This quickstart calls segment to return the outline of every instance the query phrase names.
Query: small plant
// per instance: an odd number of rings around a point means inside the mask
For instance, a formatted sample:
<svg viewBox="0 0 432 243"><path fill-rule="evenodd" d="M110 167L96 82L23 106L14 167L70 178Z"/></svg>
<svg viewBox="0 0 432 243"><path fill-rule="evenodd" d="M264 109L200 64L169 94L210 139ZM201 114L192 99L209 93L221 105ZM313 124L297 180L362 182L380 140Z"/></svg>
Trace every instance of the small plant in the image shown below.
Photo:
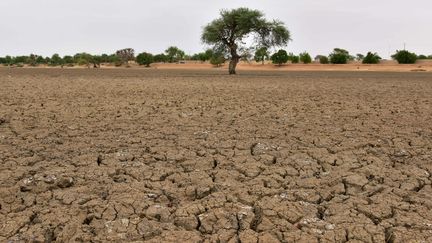
<svg viewBox="0 0 432 243"><path fill-rule="evenodd" d="M223 54L219 53L214 53L210 59L210 63L215 66L218 67L219 67L223 64L225 63L225 56L224 58Z"/></svg>
<svg viewBox="0 0 432 243"><path fill-rule="evenodd" d="M261 62L263 66L265 61L266 60L270 57L269 56L268 48L264 47L260 47L262 48L257 49L255 53L254 60L257 62Z"/></svg>
<svg viewBox="0 0 432 243"><path fill-rule="evenodd" d="M289 53L288 58L289 61L294 64L299 63L299 56L294 55L293 53Z"/></svg>
<svg viewBox="0 0 432 243"><path fill-rule="evenodd" d="M299 57L301 62L305 64L308 64L312 62L312 59L310 55L308 54L310 53L304 52L300 54Z"/></svg>
<svg viewBox="0 0 432 243"><path fill-rule="evenodd" d="M397 60L399 64L411 64L415 63L417 59L417 55L408 51L404 50L399 50L401 51L398 51L393 55L392 56L393 59Z"/></svg>
<svg viewBox="0 0 432 243"><path fill-rule="evenodd" d="M137 63L140 65L145 65L146 67L150 67L150 64L153 63L153 55L150 53L142 52L144 53L140 53L136 58Z"/></svg>
<svg viewBox="0 0 432 243"><path fill-rule="evenodd" d="M365 64L378 64L382 58L376 53L368 52L366 56L363 58L362 63Z"/></svg>
<svg viewBox="0 0 432 243"><path fill-rule="evenodd" d="M272 59L273 64L276 64L280 66L285 63L289 60L289 57L286 51L284 50L279 50L279 51L275 53L271 56L271 61Z"/></svg>
<svg viewBox="0 0 432 243"><path fill-rule="evenodd" d="M333 52L330 54L329 58L331 63L334 64L346 64L348 61L352 59L352 57L350 56L348 51L343 49L337 48L335 48Z"/></svg>

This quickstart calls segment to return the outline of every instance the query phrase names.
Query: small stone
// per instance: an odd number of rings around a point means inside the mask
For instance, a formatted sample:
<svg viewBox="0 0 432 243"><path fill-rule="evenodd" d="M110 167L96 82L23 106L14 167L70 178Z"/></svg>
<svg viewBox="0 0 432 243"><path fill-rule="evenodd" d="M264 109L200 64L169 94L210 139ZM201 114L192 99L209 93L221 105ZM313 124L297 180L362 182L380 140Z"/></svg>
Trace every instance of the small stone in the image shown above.
<svg viewBox="0 0 432 243"><path fill-rule="evenodd" d="M74 183L74 182L73 178L69 177L64 177L58 180L60 181L57 182L57 186L61 188L66 188L71 187Z"/></svg>

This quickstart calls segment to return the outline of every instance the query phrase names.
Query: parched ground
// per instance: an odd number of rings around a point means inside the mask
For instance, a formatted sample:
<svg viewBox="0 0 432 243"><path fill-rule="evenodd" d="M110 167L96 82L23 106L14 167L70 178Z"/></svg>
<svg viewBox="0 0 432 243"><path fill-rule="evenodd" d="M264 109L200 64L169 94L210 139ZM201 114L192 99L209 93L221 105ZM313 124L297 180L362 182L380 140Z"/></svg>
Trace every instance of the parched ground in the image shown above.
<svg viewBox="0 0 432 243"><path fill-rule="evenodd" d="M238 76L229 76L218 70L155 70L115 69L111 70L13 69L1 68L0 73L0 242L103 242L107 241L198 242L432 242L432 73L325 72L256 72L244 71Z"/></svg>

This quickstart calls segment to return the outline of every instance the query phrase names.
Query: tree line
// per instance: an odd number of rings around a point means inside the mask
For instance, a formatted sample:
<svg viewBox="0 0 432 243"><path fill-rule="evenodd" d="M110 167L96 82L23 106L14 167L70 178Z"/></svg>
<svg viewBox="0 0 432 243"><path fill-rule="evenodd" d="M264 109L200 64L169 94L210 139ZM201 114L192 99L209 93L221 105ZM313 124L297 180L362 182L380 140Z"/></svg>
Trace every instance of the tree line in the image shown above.
<svg viewBox="0 0 432 243"><path fill-rule="evenodd" d="M264 64L267 60L277 65L282 65L287 62L308 64L313 61L309 53L305 52L296 55L283 49L270 53L270 48L276 48L286 46L291 39L291 34L280 20L266 20L262 12L245 8L240 8L229 10L221 10L220 17L212 21L204 27L201 38L203 43L212 46L204 52L188 55L180 48L173 46L167 48L163 53L155 54L144 52L135 55L134 49L130 48L121 49L112 54L93 55L88 53L78 53L72 56L68 55L61 57L58 53L48 57L32 54L28 56L10 56L0 57L0 64L19 67L25 65L36 66L40 65L59 66L71 66L78 65L97 68L102 64L109 64L117 66L129 66L130 61L134 61L140 65L149 66L153 63L167 62L171 63L182 62L186 60L192 60L204 62L208 61L215 66L220 66L229 60L229 74L235 74L237 65L240 60L249 62L254 61ZM376 53L370 52L353 56L346 49L336 48L328 55L317 55L314 60L322 64L344 64L356 60L366 64L378 64L382 58ZM432 55L417 55L406 50L399 50L391 57L402 64L414 63L419 59L432 59ZM248 47L245 40L252 37L254 41L253 47Z"/></svg>

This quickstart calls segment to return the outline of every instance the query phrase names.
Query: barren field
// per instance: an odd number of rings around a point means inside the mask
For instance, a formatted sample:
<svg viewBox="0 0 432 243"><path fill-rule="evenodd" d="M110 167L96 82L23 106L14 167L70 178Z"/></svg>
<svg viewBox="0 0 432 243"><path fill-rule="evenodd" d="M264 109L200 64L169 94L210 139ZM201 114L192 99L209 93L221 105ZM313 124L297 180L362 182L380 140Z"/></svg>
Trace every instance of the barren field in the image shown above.
<svg viewBox="0 0 432 243"><path fill-rule="evenodd" d="M128 242L325 242L432 242L432 73L330 72L261 72L243 71L237 76L225 75L226 70L90 69L0 69L0 242Z"/></svg>

